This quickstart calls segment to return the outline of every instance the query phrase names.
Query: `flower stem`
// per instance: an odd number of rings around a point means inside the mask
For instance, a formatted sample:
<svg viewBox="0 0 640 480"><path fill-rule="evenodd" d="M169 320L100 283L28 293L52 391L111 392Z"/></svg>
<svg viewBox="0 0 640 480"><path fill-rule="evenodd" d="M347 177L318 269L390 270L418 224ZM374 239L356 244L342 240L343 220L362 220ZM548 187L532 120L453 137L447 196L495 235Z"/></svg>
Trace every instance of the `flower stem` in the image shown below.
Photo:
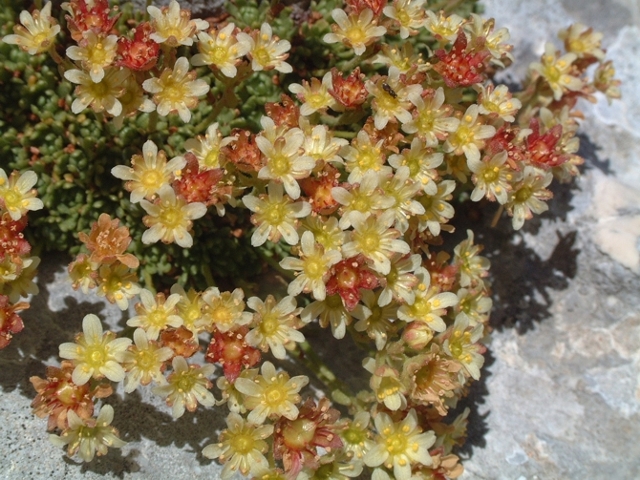
<svg viewBox="0 0 640 480"><path fill-rule="evenodd" d="M313 372L317 379L324 383L330 392L334 400L345 405L345 399L353 397L349 386L339 380L333 372L320 358L314 351L311 345L306 341L298 344L299 350L298 357L307 368Z"/></svg>

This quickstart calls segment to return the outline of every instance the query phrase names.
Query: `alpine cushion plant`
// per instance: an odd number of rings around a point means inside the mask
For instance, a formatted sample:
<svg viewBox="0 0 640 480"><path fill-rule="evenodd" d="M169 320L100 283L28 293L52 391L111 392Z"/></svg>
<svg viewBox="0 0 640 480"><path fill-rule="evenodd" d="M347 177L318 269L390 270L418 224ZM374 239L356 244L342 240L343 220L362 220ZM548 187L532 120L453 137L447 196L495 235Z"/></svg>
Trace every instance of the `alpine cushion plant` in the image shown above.
<svg viewBox="0 0 640 480"><path fill-rule="evenodd" d="M463 471L454 448L464 442L467 411L455 410L471 381L480 379L491 305L488 262L469 229L465 240L452 245L453 219L467 200L510 217L513 229L548 209L552 180L566 181L578 174L577 101L601 93L612 99L619 95L611 64L605 61L599 35L579 24L561 32L565 53L549 43L540 62L532 64L520 93L494 83L495 73L512 62L508 31L474 13L475 2L443 1L435 11L422 0L320 0L295 23L287 6L236 0L212 23L194 17L174 0L166 7L147 7L148 22L127 8L119 12L105 0L64 3L63 38L50 6L20 14L20 23L3 41L39 59L48 51L61 73L62 99L47 115L93 124L99 136L83 143L72 137L63 154L75 153L107 176L86 177L75 164L35 157L24 172L1 173L0 347L23 327L16 312L28 306L18 298L34 291L32 280L36 263L22 234L25 213L45 207L42 219L74 206L35 198L36 173L42 173L38 188L49 196L61 172L72 186L88 180L103 210L75 234L82 245L68 270L75 289L94 291L124 311L132 304L136 312L123 331L104 331L100 318L88 314L75 341L60 345L61 367L49 367L45 378L34 377L34 414L47 418L52 441L87 461L125 444L111 425L115 410L103 402L121 381L127 394L144 387L165 400L175 419L199 408L228 407L227 426L202 454L223 464L224 480L237 472L257 478L457 478ZM263 296L246 280L225 290L225 271L207 269L208 259L231 257L214 225L218 216L238 243L243 239L257 251L258 265L285 281L287 295L272 291ZM369 389L354 393L313 352L302 331L311 322L329 329L336 342L348 336L364 348L362 375L369 376ZM327 389L312 399L307 375L290 376L277 361L299 358ZM109 144L119 155L91 158L93 146Z"/></svg>

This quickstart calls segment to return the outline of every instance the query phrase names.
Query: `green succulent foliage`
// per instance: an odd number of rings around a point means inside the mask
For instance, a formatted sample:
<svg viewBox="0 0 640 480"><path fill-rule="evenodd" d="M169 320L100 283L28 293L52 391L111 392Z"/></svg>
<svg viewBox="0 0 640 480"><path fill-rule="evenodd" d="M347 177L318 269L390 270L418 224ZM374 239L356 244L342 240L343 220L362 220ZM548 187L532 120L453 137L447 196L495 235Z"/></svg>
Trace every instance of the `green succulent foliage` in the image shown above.
<svg viewBox="0 0 640 480"><path fill-rule="evenodd" d="M145 212L130 203L121 181L113 177L109 172L115 165L129 164L131 156L141 152L142 144L148 139L153 140L171 156L182 154L184 141L196 135L195 127L206 119L213 108L205 101L193 112L193 124L185 124L173 117L158 122L153 133L148 134L149 114L126 120L119 131L90 112L74 115L70 110L74 86L59 76L56 65L46 54L32 56L11 45L0 42L0 136L0 167L6 171L31 169L39 175L37 188L45 206L43 210L30 214L29 240L38 250L77 253L81 249L77 236L80 231L88 232L101 213L108 213L129 227L133 241L130 249L141 261L140 276L158 287L170 285L176 281L204 289L213 279L236 278L257 273L261 267L257 255L248 239L234 237L231 232L239 226L249 227L248 217L242 212L233 212L235 226L211 212L195 225L195 246L188 250L171 245L144 245L139 241L145 228L141 220ZM25 5L9 0L0 0L0 37L11 33L16 18ZM119 24L123 26L129 8L125 10Z"/></svg>
<svg viewBox="0 0 640 480"><path fill-rule="evenodd" d="M141 221L144 211L130 203L120 181L109 174L114 165L129 164L132 155L140 153L144 142L149 139L164 149L169 157L182 154L184 141L204 132L209 124L216 120L225 135L235 128L247 128L257 133L266 102L279 102L289 83L320 76L334 67L346 73L361 64L353 51L340 44L326 45L321 38L330 31L331 11L344 6L342 0L312 0L308 6L246 0L226 1L226 8L235 24L241 28L259 29L263 22L268 22L276 35L291 42L292 48L288 62L294 66L294 73L283 78L268 72L256 72L240 85L230 85L203 67L197 73L211 85L209 97L194 110L191 124L183 124L175 115L159 119L154 126L148 113L126 120L119 130L91 112L75 115L70 112L74 86L62 78L55 63L46 55L31 56L15 46L0 42L0 159L0 166L8 171L32 169L39 175L38 192L46 208L30 215L30 240L37 249L78 253L81 247L76 235L81 231L88 231L101 213L108 213L129 227L134 241L130 249L141 261L141 278L156 285L169 285L176 281L202 288L223 278L238 279L257 273L261 267L260 257L282 254L272 243L260 254L251 246L247 235L237 237L231 234L239 228L251 229L246 211L227 208L231 215L223 219L211 212L194 225L194 246L188 250L172 245L143 245L140 240L145 227ZM30 6L23 0L0 0L0 37L9 34L20 11ZM130 28L129 20L141 21L143 12L135 12L131 2L124 2L116 28L124 35ZM229 94L230 87L237 98L237 107L225 107L213 113L215 103ZM477 0L468 0L457 4L455 12L465 16L478 9ZM412 41L428 55L434 39L415 37ZM58 38L57 50L62 54L70 39L64 37L64 27ZM187 47L182 47L178 55L188 54ZM64 24L63 14L58 8L60 24ZM366 70L374 67L361 65Z"/></svg>

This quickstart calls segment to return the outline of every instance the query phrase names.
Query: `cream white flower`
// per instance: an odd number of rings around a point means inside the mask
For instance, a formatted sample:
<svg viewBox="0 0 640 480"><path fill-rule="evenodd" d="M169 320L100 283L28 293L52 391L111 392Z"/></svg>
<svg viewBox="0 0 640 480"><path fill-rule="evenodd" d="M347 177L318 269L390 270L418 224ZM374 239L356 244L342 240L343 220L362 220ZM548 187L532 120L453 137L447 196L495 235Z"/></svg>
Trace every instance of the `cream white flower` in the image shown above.
<svg viewBox="0 0 640 480"><path fill-rule="evenodd" d="M511 168L506 162L507 158L507 152L503 151L496 154L489 159L479 160L468 160L467 162L472 173L472 181L476 185L470 196L471 200L476 202L485 197L491 200L496 200L503 205L507 202L511 188L510 181L514 178L514 173Z"/></svg>
<svg viewBox="0 0 640 480"><path fill-rule="evenodd" d="M157 43L165 43L171 47L176 47L180 45L191 46L193 43L193 37L198 31L205 30L209 27L208 22L200 19L190 20L190 11L180 9L180 5L176 0L172 0L168 7L159 8L151 5L146 8L151 18L151 23L154 28L154 32L149 37Z"/></svg>
<svg viewBox="0 0 640 480"><path fill-rule="evenodd" d="M333 187L331 193L334 199L342 205L339 223L340 228L346 229L353 225L355 217L360 215L366 217L373 215L380 211L388 209L394 205L395 199L387 194L379 188L385 174L372 170L368 170L362 177L360 183L349 191L343 187Z"/></svg>
<svg viewBox="0 0 640 480"><path fill-rule="evenodd" d="M426 98L416 94L409 95L409 99L416 107L413 120L402 125L402 130L408 133L414 133L423 140L426 147L436 147L440 141L444 139L458 128L460 121L451 115L451 107L444 104L445 98L443 87L439 87L434 94Z"/></svg>
<svg viewBox="0 0 640 480"><path fill-rule="evenodd" d="M301 154L301 148L305 140L305 134L298 128L294 128L287 131L284 135L279 137L273 142L264 136L258 135L255 140L256 144L266 159L266 164L258 173L258 178L277 181L283 183L287 194L294 200L300 197L300 187L296 179L307 178L317 163L311 156Z"/></svg>
<svg viewBox="0 0 640 480"><path fill-rule="evenodd" d="M34 211L42 209L44 205L42 201L36 197L37 191L33 188L37 182L37 176L35 172L31 171L26 171L21 174L14 172L8 177L3 169L0 167L0 208L4 208L9 214L12 220L16 221L25 215L27 211Z"/></svg>
<svg viewBox="0 0 640 480"><path fill-rule="evenodd" d="M425 10L424 5L427 0L394 0L392 4L383 9L383 13L388 17L396 21L400 27L400 37L404 39L408 38L410 34L415 34L423 26L425 19Z"/></svg>
<svg viewBox="0 0 640 480"><path fill-rule="evenodd" d="M290 420L295 420L300 412L296 405L300 400L299 391L308 384L309 378L303 375L290 378L286 372L277 372L272 362L265 361L261 368L261 375L256 376L253 381L239 376L235 383L237 390L244 394L246 407L251 410L248 416L248 421L255 424L262 424L269 417L278 418L282 416Z"/></svg>
<svg viewBox="0 0 640 480"><path fill-rule="evenodd" d="M222 292L216 287L209 287L203 294L202 299L204 303L202 320L195 325L204 327L208 331L216 330L223 333L251 323L253 316L250 312L245 312L244 291L239 288L234 289L233 292Z"/></svg>
<svg viewBox="0 0 640 480"><path fill-rule="evenodd" d="M142 242L146 244L154 243L161 240L165 243L175 243L184 248L190 248L193 244L193 238L189 232L191 228L193 220L203 217L207 210L204 204L197 202L187 204L183 197L176 197L174 190L169 185L165 185L158 192L159 197L154 204L143 199L139 202L148 215L143 218L143 223L149 228L142 234Z"/></svg>
<svg viewBox="0 0 640 480"><path fill-rule="evenodd" d="M444 11L440 11L438 15L431 10L427 9L425 12L427 16L424 23L424 27L433 34L435 38L439 40L441 44L452 43L456 40L459 31L465 22L464 18L456 14L446 15Z"/></svg>
<svg viewBox="0 0 640 480"><path fill-rule="evenodd" d="M288 197L283 196L283 185L275 182L270 182L268 186L268 195L262 195L258 197L247 195L243 197L243 203L253 212L252 221L257 227L252 236L251 240L252 246L260 246L269 239L273 242L278 242L282 236L288 244L295 245L299 239L297 228L298 218L303 218L311 213L311 205L307 202L300 201L294 202Z"/></svg>
<svg viewBox="0 0 640 480"><path fill-rule="evenodd" d="M384 277L383 288L378 300L378 305L382 307L389 304L393 300L406 303L410 305L414 303L415 297L414 287L419 283L418 277L412 272L417 272L421 265L421 256L417 254L409 255L403 255L396 253L390 259L390 272Z"/></svg>
<svg viewBox="0 0 640 480"><path fill-rule="evenodd" d="M495 115L507 122L515 122L515 115L522 106L520 100L513 98L506 85L501 85L494 87L493 85L485 86L480 83L473 87L479 91L479 113L486 115Z"/></svg>
<svg viewBox="0 0 640 480"><path fill-rule="evenodd" d="M297 316L303 308L296 308L296 299L291 296L285 296L278 304L270 294L264 302L257 297L252 297L247 300L247 305L255 311L254 320L255 327L245 335L245 340L249 345L259 348L264 352L271 351L275 358L283 360L286 356L285 347L290 346L294 343L302 343L305 339L304 335L295 328L300 321Z"/></svg>
<svg viewBox="0 0 640 480"><path fill-rule="evenodd" d="M303 228L310 231L315 236L315 242L322 246L325 251L335 250L339 251L345 240L346 234L339 226L337 217L332 216L327 218L319 216L310 216L305 218L302 224Z"/></svg>
<svg viewBox="0 0 640 480"><path fill-rule="evenodd" d="M482 337L484 332L484 326L480 323L470 328L468 316L457 316L450 334L447 334L443 345L443 349L446 354L454 358L462 364L470 376L475 380L479 380L480 376L480 370L484 363L484 357L480 352L483 347L477 343Z"/></svg>
<svg viewBox="0 0 640 480"><path fill-rule="evenodd" d="M304 79L302 84L293 83L289 86L289 90L297 96L299 100L303 102L300 108L300 114L304 116L308 116L318 111L324 111L327 107L336 107L336 102L333 96L328 92L332 90L332 74L329 70L323 77L321 82L316 77L312 78L310 83Z"/></svg>
<svg viewBox="0 0 640 480"><path fill-rule="evenodd" d="M410 252L410 246L403 240L398 239L400 232L390 227L395 221L394 212L388 210L378 217L372 215L367 218L355 211L352 222L354 229L351 233L351 240L344 245L342 253L346 259L362 253L368 259L372 261L374 270L383 275L387 275L390 271L390 257L394 252L405 254Z"/></svg>
<svg viewBox="0 0 640 480"><path fill-rule="evenodd" d="M148 289L142 289L140 294L141 303L136 304L135 308L138 315L132 317L127 321L127 325L131 327L139 327L143 329L150 340L157 340L161 331L169 327L177 328L181 326L183 322L182 318L178 316L176 307L180 299L180 294L172 294L167 298L161 293L154 295Z"/></svg>
<svg viewBox="0 0 640 480"><path fill-rule="evenodd" d="M216 67L227 77L232 78L236 76L237 72L236 64L240 58L248 53L251 48L251 44L247 41L239 41L234 34L235 27L235 23L230 23L218 31L204 32L199 32L198 37L199 41L198 45L199 53L192 57L191 62L194 66L211 65Z"/></svg>
<svg viewBox="0 0 640 480"><path fill-rule="evenodd" d="M74 69L65 71L64 77L71 82L78 84L75 91L76 98L71 105L71 109L74 114L78 114L89 106L96 112L100 112L105 111L116 117L122 113L122 105L118 98L125 92L125 81L130 73L125 69L119 69L110 67L104 70L104 75L100 82L94 82L89 74L80 70Z"/></svg>
<svg viewBox="0 0 640 480"><path fill-rule="evenodd" d="M390 333L393 329L393 323L397 317L397 304L391 303L384 306L379 306L379 295L370 290L363 290L361 301L352 312L353 317L359 320L354 326L356 331L366 333L368 337L374 340L377 350L382 350L386 344Z"/></svg>
<svg viewBox="0 0 640 480"><path fill-rule="evenodd" d="M350 324L352 320L351 313L345 309L343 300L339 294L335 294L327 297L322 301L316 300L303 309L301 316L304 323L309 323L318 317L320 326L324 328L330 325L333 336L337 339L344 338L346 331L346 326Z"/></svg>
<svg viewBox="0 0 640 480"><path fill-rule="evenodd" d="M342 259L342 255L336 250L331 250L325 251L322 247L318 248L313 233L309 231L305 231L302 235L301 244L301 258L287 257L282 260L280 264L284 269L296 271L296 278L288 285L288 294L295 297L302 292L311 293L316 300L324 300L326 295L326 287L325 282L328 276L330 268Z"/></svg>
<svg viewBox="0 0 640 480"><path fill-rule="evenodd" d="M72 360L75 367L72 376L72 381L77 385L85 385L92 377L98 379L105 377L114 382L120 382L125 378L125 372L120 363L124 360L124 354L131 342L129 338L116 338L115 332L103 332L102 324L96 315L89 314L84 317L82 325L83 333L76 335L76 343L67 342L60 345L59 354L61 358Z"/></svg>
<svg viewBox="0 0 640 480"><path fill-rule="evenodd" d="M144 199L153 200L162 187L170 184L176 172L185 167L187 161L182 157L176 157L167 163L166 155L163 151L159 151L155 143L149 139L142 146L142 155L134 155L131 160L132 167L119 165L112 168L111 172L114 177L127 181L125 188L131 192L130 202L137 203Z"/></svg>
<svg viewBox="0 0 640 480"><path fill-rule="evenodd" d="M390 173L391 169L384 165L385 161L385 156L382 150L384 140L380 139L373 143L373 139L363 130L361 130L351 144L342 148L340 154L344 158L346 171L350 173L348 180L351 184L361 182L364 175L367 171L371 171L379 172L383 174Z"/></svg>
<svg viewBox="0 0 640 480"><path fill-rule="evenodd" d="M446 314L447 308L451 307L457 304L458 298L453 292L441 292L435 287L430 287L430 273L423 268L417 275L419 282L414 291L415 296L413 304L401 306L398 311L398 318L408 322L416 321L426 323L434 332L442 332L447 328L442 316Z"/></svg>
<svg viewBox="0 0 640 480"><path fill-rule="evenodd" d="M8 44L18 45L21 49L33 55L46 51L51 47L56 36L60 31L60 27L57 23L51 16L51 12L52 2L47 2L41 11L34 10L32 14L25 10L21 11L20 16L20 21L21 25L14 26L14 34L6 35L1 39Z"/></svg>
<svg viewBox="0 0 640 480"><path fill-rule="evenodd" d="M550 184L553 179L553 175L550 171L545 171L527 165L524 170L522 179L514 187L507 204L507 208L512 217L512 225L515 230L520 229L523 225L525 220L532 218L533 213L540 214L548 210L548 204L544 201L551 198L552 194L546 187Z"/></svg>
<svg viewBox="0 0 640 480"><path fill-rule="evenodd" d="M83 461L90 462L96 456L96 452L98 456L107 454L108 447L121 448L127 444L119 438L117 430L109 424L113 422L114 412L113 407L109 405L103 405L98 414L97 418L85 419L80 418L72 409L67 411L68 428L64 430L60 436L54 434L50 435L50 441L57 446L67 446L67 452L71 457L78 451Z"/></svg>
<svg viewBox="0 0 640 480"><path fill-rule="evenodd" d="M582 89L583 85L582 80L574 75L573 63L577 60L578 56L574 53L568 53L559 57L559 53L551 43L545 44L545 52L542 56L541 61L530 64L530 70L537 72L545 79L552 91L554 100L559 100L566 91L578 91Z"/></svg>
<svg viewBox="0 0 640 480"><path fill-rule="evenodd" d="M435 443L436 438L433 431L423 432L418 424L416 411L412 409L402 421L395 422L385 413L380 412L375 416L374 421L378 434L375 439L376 445L365 454L364 463L370 467L376 467L382 465L389 469L393 468L395 480L410 480L412 465L419 464L429 466L433 463L428 449Z"/></svg>
<svg viewBox="0 0 640 480"><path fill-rule="evenodd" d="M92 30L83 31L83 39L78 46L71 46L67 48L66 54L70 59L81 62L83 69L88 70L91 80L95 83L99 83L104 77L105 73L104 69L112 64L117 54L117 45L118 37L115 35L104 36L98 35Z"/></svg>
<svg viewBox="0 0 640 480"><path fill-rule="evenodd" d="M238 33L237 38L239 42L250 44L249 54L252 61L252 69L255 71L270 70L274 69L282 73L289 73L293 71L292 66L285 61L288 56L288 52L291 48L290 42L286 40L281 40L274 36L271 26L267 23L263 23L259 32L255 30L251 36L243 32Z"/></svg>
<svg viewBox="0 0 640 480"><path fill-rule="evenodd" d="M324 42L331 44L334 43L342 42L352 47L357 55L362 55L365 51L367 46L375 41L386 33L386 27L376 25L372 9L366 8L361 11L359 15L355 14L348 15L343 9L335 9L330 13L336 24L332 26L333 32L326 34L323 38Z"/></svg>
<svg viewBox="0 0 640 480"><path fill-rule="evenodd" d="M163 71L160 77L145 80L142 85L145 91L153 94L153 100L157 107L158 115L165 116L172 112L177 112L183 122L188 123L191 118L191 110L198 105L198 98L206 94L209 90L209 86L204 80L196 79L197 72L193 71L188 71L189 63L186 57L181 57L176 60L173 70L168 68Z"/></svg>
<svg viewBox="0 0 640 480"><path fill-rule="evenodd" d="M168 405L172 407L172 414L174 418L180 418L185 412L185 408L191 412L195 411L198 403L206 407L213 407L216 401L213 395L208 389L213 386L207 377L211 376L215 369L214 365L208 364L203 366L193 365L189 365L182 356L175 356L172 361L173 372L167 379L167 384L152 388L153 393L165 398Z"/></svg>
<svg viewBox="0 0 640 480"><path fill-rule="evenodd" d="M410 96L419 96L422 91L422 87L416 84L408 85L400 81L400 71L395 67L390 67L388 77L383 77L374 82L369 79L366 83L367 91L373 96L372 107L374 114L374 125L376 129L381 130L385 128L390 120L396 119L402 124L412 121L412 116L409 110L413 106L409 99Z"/></svg>
<svg viewBox="0 0 640 480"><path fill-rule="evenodd" d="M456 155L465 154L467 161L480 161L480 148L483 148L486 140L494 136L496 132L495 126L481 124L479 120L479 106L475 104L468 107L457 128L447 139L444 145L444 151Z"/></svg>
<svg viewBox="0 0 640 480"><path fill-rule="evenodd" d="M199 136L195 139L188 139L184 145L185 149L195 155L202 170L218 169L222 167L220 155L221 149L234 141L237 137L233 136L223 138L219 130L219 125L217 122L209 125L204 136Z"/></svg>
<svg viewBox="0 0 640 480"><path fill-rule="evenodd" d="M143 329L139 328L134 331L133 339L135 345L130 347L125 353L123 359L123 366L127 372L124 383L125 388L125 392L129 393L134 391L140 385L148 385L152 380L157 383L162 384L166 383L166 379L161 372L165 362L174 356L174 352L171 348L158 346L156 342L150 341L147 335Z"/></svg>
<svg viewBox="0 0 640 480"><path fill-rule="evenodd" d="M326 125L314 125L310 132L305 127L305 140L303 146L305 154L313 158L316 162L320 160L327 162L343 163L343 159L339 155L340 149L349 143L346 139L334 138L331 131Z"/></svg>
<svg viewBox="0 0 640 480"><path fill-rule="evenodd" d="M274 429L273 425L255 425L246 421L238 414L231 412L227 418L227 427L220 435L220 442L206 446L202 452L205 457L212 459L218 458L224 465L221 475L222 480L226 480L232 477L234 472L238 471L243 475L251 474L256 475L270 466L264 454L270 448L264 440L272 434Z"/></svg>
<svg viewBox="0 0 640 480"><path fill-rule="evenodd" d="M452 199L452 195L457 183L453 180L444 180L437 184L437 189L435 195L424 195L418 199L425 209L425 214L417 216L419 223L418 227L420 231L424 231L428 229L433 235L439 235L441 230L441 224L443 224L453 217L455 212L453 206L448 201Z"/></svg>
<svg viewBox="0 0 640 480"><path fill-rule="evenodd" d="M403 166L408 166L410 173L410 178L419 183L423 191L428 195L433 195L437 193L437 187L436 180L440 177L436 169L440 166L444 159L444 155L440 152L435 152L431 149L426 147L422 140L418 137L414 137L411 143L411 148L402 150L401 154L394 154L389 157L388 162L393 168L398 169Z"/></svg>
<svg viewBox="0 0 640 480"><path fill-rule="evenodd" d="M412 180L409 167L401 166L392 177L388 178L381 186L382 190L388 197L393 198L395 202L389 209L394 212L395 218L394 227L404 234L409 229L409 219L414 216L424 214L425 212L424 206L414 199L416 195L421 189L421 184Z"/></svg>

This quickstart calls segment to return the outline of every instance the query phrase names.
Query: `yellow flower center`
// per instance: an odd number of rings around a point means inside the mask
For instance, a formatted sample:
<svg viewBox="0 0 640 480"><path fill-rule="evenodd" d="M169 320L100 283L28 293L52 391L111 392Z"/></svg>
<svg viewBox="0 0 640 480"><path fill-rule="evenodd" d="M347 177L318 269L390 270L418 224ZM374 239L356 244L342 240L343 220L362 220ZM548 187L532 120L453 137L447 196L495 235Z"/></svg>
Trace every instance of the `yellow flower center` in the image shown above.
<svg viewBox="0 0 640 480"><path fill-rule="evenodd" d="M276 177L280 177L289 174L291 170L291 163L289 157L282 154L277 154L269 160L269 166L272 172Z"/></svg>
<svg viewBox="0 0 640 480"><path fill-rule="evenodd" d="M157 363L156 355L152 351L148 350L142 350L137 353L137 357L135 361L136 365L143 371L148 371L154 369Z"/></svg>
<svg viewBox="0 0 640 480"><path fill-rule="evenodd" d="M364 43L367 39L367 35L361 26L357 25L353 25L349 27L345 33L345 37L354 45Z"/></svg>
<svg viewBox="0 0 640 480"><path fill-rule="evenodd" d="M180 207L168 204L164 204L159 216L160 222L164 225L169 229L173 229L177 227L182 225L183 221L183 215L181 211Z"/></svg>
<svg viewBox="0 0 640 480"><path fill-rule="evenodd" d="M267 66L271 59L269 53L265 47L258 47L253 50L252 55L257 62L264 67Z"/></svg>
<svg viewBox="0 0 640 480"><path fill-rule="evenodd" d="M196 384L197 378L196 379L197 373L191 371L187 371L175 375L179 375L179 379L174 382L176 387L177 387L178 391L183 392L190 392Z"/></svg>
<svg viewBox="0 0 640 480"><path fill-rule="evenodd" d="M399 455L405 453L407 449L408 443L407 437L402 432L398 432L386 438L385 443L386 448L390 455Z"/></svg>
<svg viewBox="0 0 640 480"><path fill-rule="evenodd" d="M280 405L286 398L286 394L282 385L278 384L272 386L267 389L264 395L266 403L271 407L276 407Z"/></svg>
<svg viewBox="0 0 640 480"><path fill-rule="evenodd" d="M13 190L7 190L4 194L4 203L7 210L14 210L19 208L21 204L21 197L18 193Z"/></svg>
<svg viewBox="0 0 640 480"><path fill-rule="evenodd" d="M233 451L243 456L246 455L256 448L254 438L249 434L240 433L242 434L236 434L230 441L230 445Z"/></svg>
<svg viewBox="0 0 640 480"><path fill-rule="evenodd" d="M260 329L263 334L268 337L273 335L277 333L280 323L277 314L273 313L274 312L270 312L264 316L260 325Z"/></svg>
<svg viewBox="0 0 640 480"><path fill-rule="evenodd" d="M524 186L516 192L515 197L516 204L517 203L523 203L525 202L532 196L533 192L531 188L526 186Z"/></svg>
<svg viewBox="0 0 640 480"><path fill-rule="evenodd" d="M319 278L324 274L325 270L325 264L318 258L309 258L305 263L305 267L304 271L307 276L311 279L315 279Z"/></svg>
<svg viewBox="0 0 640 480"><path fill-rule="evenodd" d="M498 179L499 175L499 170L498 166L493 168L488 168L483 171L482 176L484 182L488 183L492 183L496 181Z"/></svg>
<svg viewBox="0 0 640 480"><path fill-rule="evenodd" d="M203 159L203 163L206 167L211 168L219 168L220 164L219 163L219 148L212 148Z"/></svg>

